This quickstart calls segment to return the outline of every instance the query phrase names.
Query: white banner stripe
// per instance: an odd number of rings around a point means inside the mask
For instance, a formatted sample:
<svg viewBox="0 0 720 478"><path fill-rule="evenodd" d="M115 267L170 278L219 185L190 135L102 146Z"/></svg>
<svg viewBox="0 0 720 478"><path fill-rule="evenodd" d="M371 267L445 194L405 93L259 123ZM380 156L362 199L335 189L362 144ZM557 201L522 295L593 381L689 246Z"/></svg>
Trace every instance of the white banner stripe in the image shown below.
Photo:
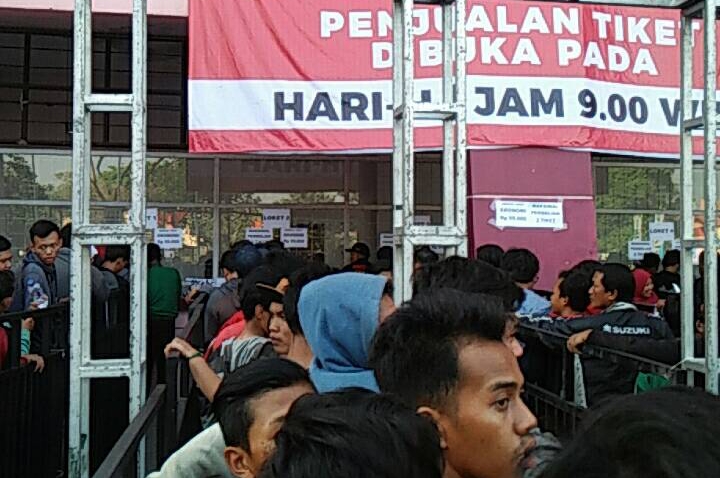
<svg viewBox="0 0 720 478"><path fill-rule="evenodd" d="M468 79L468 125L477 125L590 127L641 134L652 133L677 136L679 131L679 89L630 85L575 78L498 77L470 75ZM392 128L392 81L321 81L243 80L189 80L189 130L220 131L275 130L367 130ZM417 79L415 86L417 100L439 100L441 84L439 79ZM420 122L418 126L436 126L440 123ZM702 99L702 90L695 90L695 99Z"/></svg>

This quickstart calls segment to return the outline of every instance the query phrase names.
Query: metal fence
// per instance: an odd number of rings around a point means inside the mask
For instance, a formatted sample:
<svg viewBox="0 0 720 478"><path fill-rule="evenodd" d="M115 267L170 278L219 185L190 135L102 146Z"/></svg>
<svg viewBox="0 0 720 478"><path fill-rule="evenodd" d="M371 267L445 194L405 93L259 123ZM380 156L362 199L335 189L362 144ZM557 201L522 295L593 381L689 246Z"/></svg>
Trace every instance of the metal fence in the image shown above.
<svg viewBox="0 0 720 478"><path fill-rule="evenodd" d="M521 324L518 331L518 337L525 345L525 352L520 361L526 381L525 400L532 411L536 414L540 427L544 430L552 432L562 440L568 440L578 430L586 409L585 388L581 359L566 349L567 336L527 324ZM686 383L686 373L676 365L664 363L622 351L594 345L584 345L582 359L591 358L622 365L630 377L636 377L639 373L654 374L666 377L671 383L682 385Z"/></svg>

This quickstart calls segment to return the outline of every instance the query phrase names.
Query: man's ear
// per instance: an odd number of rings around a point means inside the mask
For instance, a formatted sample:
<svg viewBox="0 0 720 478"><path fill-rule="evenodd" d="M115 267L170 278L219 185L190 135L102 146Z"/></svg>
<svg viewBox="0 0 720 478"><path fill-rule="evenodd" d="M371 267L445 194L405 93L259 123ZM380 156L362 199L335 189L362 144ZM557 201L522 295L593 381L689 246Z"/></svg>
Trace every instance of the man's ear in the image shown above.
<svg viewBox="0 0 720 478"><path fill-rule="evenodd" d="M435 409L427 406L422 406L417 409L417 414L431 420L437 428L440 439L441 448L444 452L448 448L447 441L447 418L442 413Z"/></svg>
<svg viewBox="0 0 720 478"><path fill-rule="evenodd" d="M224 454L226 464L231 473L236 477L241 478L254 478L255 474L252 468L250 458L247 452L238 447L225 447Z"/></svg>
<svg viewBox="0 0 720 478"><path fill-rule="evenodd" d="M616 290L608 294L608 296L609 300L613 302L617 300L618 295L618 291Z"/></svg>
<svg viewBox="0 0 720 478"><path fill-rule="evenodd" d="M560 297L560 300L563 306L563 307L567 307L569 302L569 297Z"/></svg>

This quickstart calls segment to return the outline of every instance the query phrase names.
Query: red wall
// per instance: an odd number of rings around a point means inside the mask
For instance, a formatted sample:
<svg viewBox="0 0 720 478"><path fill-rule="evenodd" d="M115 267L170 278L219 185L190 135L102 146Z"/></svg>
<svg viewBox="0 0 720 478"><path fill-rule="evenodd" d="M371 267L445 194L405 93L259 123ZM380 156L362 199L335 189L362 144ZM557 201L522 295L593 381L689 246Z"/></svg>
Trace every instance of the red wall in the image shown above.
<svg viewBox="0 0 720 478"><path fill-rule="evenodd" d="M540 259L540 279L537 288L550 290L559 271L570 267L581 260L597 257L596 224L590 153L582 153L540 148L514 148L500 150L470 151L468 160L469 170L468 201L472 249L484 243L495 243L504 248L520 247L532 250ZM495 216L491 206L494 199L509 199L535 201L553 201L562 200L564 204L564 220L568 228L561 231L542 229L521 229L507 228L501 231L488 222Z"/></svg>

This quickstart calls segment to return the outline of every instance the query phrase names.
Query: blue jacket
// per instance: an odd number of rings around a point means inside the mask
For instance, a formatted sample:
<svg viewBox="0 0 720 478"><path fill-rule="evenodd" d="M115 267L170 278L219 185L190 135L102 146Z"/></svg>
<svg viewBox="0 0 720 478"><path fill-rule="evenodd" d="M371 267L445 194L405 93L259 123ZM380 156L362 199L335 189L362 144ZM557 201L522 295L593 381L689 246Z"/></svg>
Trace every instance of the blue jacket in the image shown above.
<svg viewBox="0 0 720 478"><path fill-rule="evenodd" d="M379 388L376 382L373 371L368 368L368 355L371 342L379 323L380 300L387 280L381 276L355 273L345 273L326 277L312 282L302 289L298 308L301 324L307 341L314 355L310 370L310 377L317 389L321 393L352 387L359 387L378 392Z"/></svg>
<svg viewBox="0 0 720 478"><path fill-rule="evenodd" d="M17 276L15 292L11 311L29 310L31 302L30 294L27 293L27 289L32 282L39 283L44 293L48 298L48 304L51 305L56 303L58 299L57 294L57 278L54 265L49 266L45 264L32 252L28 252L25 256Z"/></svg>

